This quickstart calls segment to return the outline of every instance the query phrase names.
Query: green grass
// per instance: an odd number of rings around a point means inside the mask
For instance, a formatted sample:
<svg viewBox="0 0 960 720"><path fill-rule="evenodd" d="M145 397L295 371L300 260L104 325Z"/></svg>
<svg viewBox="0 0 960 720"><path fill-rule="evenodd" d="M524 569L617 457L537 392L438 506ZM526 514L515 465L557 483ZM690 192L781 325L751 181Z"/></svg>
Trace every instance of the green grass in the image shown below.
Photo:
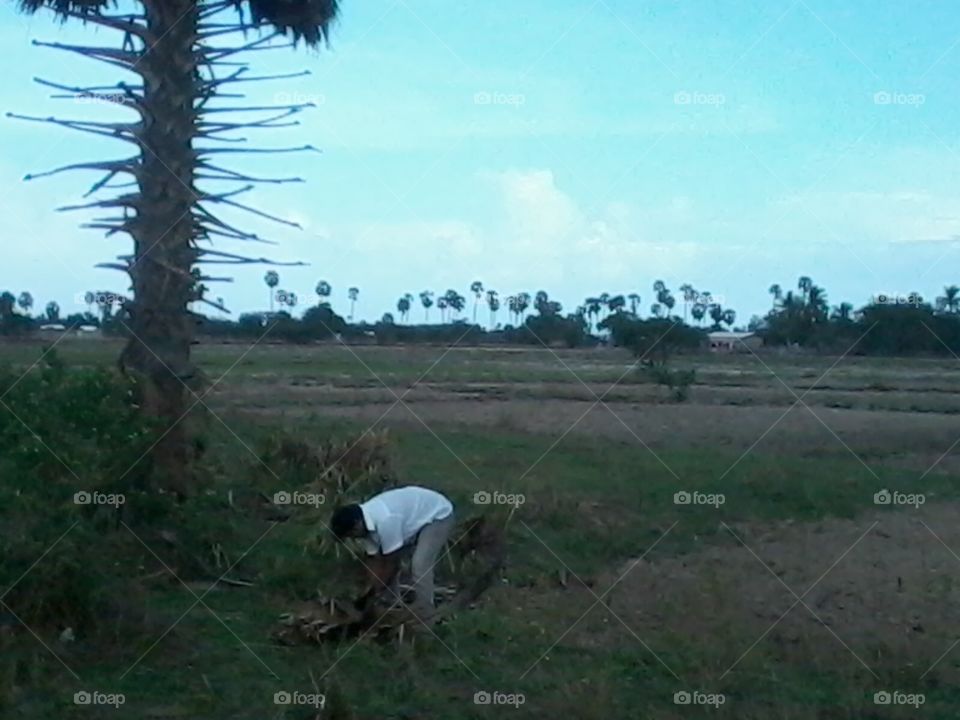
<svg viewBox="0 0 960 720"><path fill-rule="evenodd" d="M673 692L684 687L640 644L625 634L623 642L586 652L559 645L526 676L520 677L589 606L590 597L567 598L554 590L557 573L565 565L585 580L645 551L670 525L677 525L647 559L684 554L703 542L733 544L718 523L748 520L808 520L854 516L868 506L877 482L856 460L792 460L751 454L720 481L721 474L737 460L737 454L706 451L662 453L659 460L642 447L568 438L530 469L551 445L544 437L442 432L443 444L428 433L397 431L395 437L399 468L405 480L443 489L465 510L479 488L525 493L527 501L509 524L510 556L503 594L494 589L480 608L464 614L412 648L348 643L339 647L280 648L267 639L278 615L314 588L330 589L333 566L311 555L308 544L316 528L295 521L274 526L240 567L259 578L255 588L216 590L180 621L172 632L151 649L158 636L188 609L195 599L182 585L154 588L148 596L158 627L101 657L79 644L55 649L83 680L76 684L56 661L34 647L28 651L41 686L52 684L31 717L100 717L70 703L74 691L88 687L127 695L123 717L213 717L222 718L307 717L300 708L278 713L272 695L279 690L311 692L313 675L328 694L342 691L361 717L487 717L472 701L473 693L487 688L526 695L517 717L542 717L546 708L559 713L569 703L588 705L575 717L627 716L639 701L651 717L671 717ZM768 649L761 649L743 669L721 685L730 698L720 715L744 718L734 708L770 709L785 704L810 709L852 705L851 692L864 678L825 671L764 675L764 664L774 662ZM679 676L707 682L730 653L720 637L692 643L667 627L644 639ZM222 472L211 489L217 493L205 510L210 513L228 489L241 490L255 460L225 431L217 437L210 452L223 458ZM239 511L231 512L234 557L256 542L270 526ZM727 502L719 509L675 506L672 494L680 489L725 493ZM299 433L319 436L353 429L316 422L297 429ZM230 425L252 446L259 430L244 419L230 418ZM539 598L536 613L510 603L525 589ZM938 492L948 496L956 490L944 480ZM552 591L556 607L541 606ZM603 614L602 608L591 614L591 623ZM120 678L146 652L134 670Z"/></svg>
<svg viewBox="0 0 960 720"><path fill-rule="evenodd" d="M200 553L211 538L221 540L231 560L248 553L231 574L256 579L254 588L217 588L188 613L196 598L179 583L150 582L143 598L118 598L146 608L147 623L135 623L108 645L95 636L61 644L55 631L42 631L39 638L81 678L77 681L36 637L23 632L0 649L0 713L12 718L309 718L307 708L275 706L276 691L312 692L315 680L334 708L324 717L397 718L575 717L579 718L678 717L797 718L908 717L872 704L872 692L883 687L919 688L928 695L922 717L953 717L960 692L893 660L873 663L881 679L873 679L848 656L837 666L785 662L778 647L762 641L731 675L720 675L749 642L735 632L697 639L684 632L683 620L645 629L639 642L601 605L586 613L595 600L587 591L561 588L558 579L566 569L603 590L610 573L666 535L646 557L650 563L685 556L707 545L733 547L738 544L722 524L811 522L875 512L871 497L881 487L903 487L902 472L881 459L869 462L879 480L851 455L808 457L749 453L693 441L684 449L650 451L638 444L571 434L554 446L555 437L505 430L476 432L462 426L434 427L440 439L422 429L391 429L401 481L433 486L449 494L465 515L474 510L473 495L480 490L522 493L526 500L508 524L509 553L502 585L491 589L478 605L409 647L364 642L284 649L269 640L278 616L315 591L335 592L349 564L317 554L314 541L323 528L297 519L272 526L241 501L277 485L252 456L278 420L225 414L231 432L212 420L206 461L210 493L189 504L175 525ZM258 375L366 383L370 374L343 350L257 348L224 381L256 384ZM527 353L510 362L505 354L467 351L436 366L430 379L517 382L571 375L555 359ZM373 348L358 350L373 372L385 379L416 379L443 350L402 353ZM365 424L306 417L283 429L313 439L364 431ZM138 540L121 529L117 559L129 576L141 576L157 565ZM727 703L717 711L673 705L673 693L684 688L726 693ZM73 705L73 693L82 689L125 693L127 703L118 710ZM527 702L517 710L473 705L473 694L481 689L524 694ZM608 362L610 367L582 368L591 378L612 379L628 358L562 355L577 367ZM207 371L226 371L244 351L242 347L202 348L198 357ZM870 378L896 388L890 377L914 367L898 361L870 361L854 379ZM67 361L94 365L104 359L105 346L70 342L59 353ZM931 473L923 488L941 500L960 495L956 476ZM723 493L725 501L720 508L675 505L674 492ZM707 358L697 378L737 367L762 374L747 359ZM804 358L802 367L777 359L770 364L794 379L829 362ZM37 348L4 346L0 357L16 366L31 363ZM577 621L597 639L592 645L576 632L555 644ZM238 501L232 508L225 501L229 490ZM1 578L0 593L14 579Z"/></svg>

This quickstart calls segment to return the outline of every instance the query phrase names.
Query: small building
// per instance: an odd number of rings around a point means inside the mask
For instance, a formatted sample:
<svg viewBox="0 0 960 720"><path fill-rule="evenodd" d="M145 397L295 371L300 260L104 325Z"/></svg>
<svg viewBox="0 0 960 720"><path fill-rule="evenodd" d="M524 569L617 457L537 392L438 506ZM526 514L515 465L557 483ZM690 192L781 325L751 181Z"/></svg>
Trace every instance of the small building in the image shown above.
<svg viewBox="0 0 960 720"><path fill-rule="evenodd" d="M45 332L62 332L66 330L66 326L62 324L58 323L53 323L49 324L45 324L40 326L39 330Z"/></svg>
<svg viewBox="0 0 960 720"><path fill-rule="evenodd" d="M708 333L709 347L711 352L748 352L758 350L762 345L762 338L755 333L748 332L717 331Z"/></svg>
<svg viewBox="0 0 960 720"><path fill-rule="evenodd" d="M92 338L96 338L101 337L101 332L98 327L91 325L81 325L77 327L76 332L77 337Z"/></svg>

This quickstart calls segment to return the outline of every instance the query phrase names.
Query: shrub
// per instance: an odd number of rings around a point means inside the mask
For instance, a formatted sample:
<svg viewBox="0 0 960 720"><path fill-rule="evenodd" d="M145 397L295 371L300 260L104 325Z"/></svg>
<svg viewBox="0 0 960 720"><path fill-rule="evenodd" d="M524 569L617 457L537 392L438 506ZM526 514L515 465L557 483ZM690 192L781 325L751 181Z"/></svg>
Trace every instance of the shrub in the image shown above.
<svg viewBox="0 0 960 720"><path fill-rule="evenodd" d="M22 375L0 370L0 525L0 577L7 579L5 604L30 628L80 629L90 627L98 601L112 586L109 575L123 576L107 562L123 509L121 504L106 505L82 504L85 496L74 497L79 492L110 494L133 493L149 469L136 464L152 443L153 434L138 412L133 384L113 372L101 369L68 370L51 351L38 366Z"/></svg>

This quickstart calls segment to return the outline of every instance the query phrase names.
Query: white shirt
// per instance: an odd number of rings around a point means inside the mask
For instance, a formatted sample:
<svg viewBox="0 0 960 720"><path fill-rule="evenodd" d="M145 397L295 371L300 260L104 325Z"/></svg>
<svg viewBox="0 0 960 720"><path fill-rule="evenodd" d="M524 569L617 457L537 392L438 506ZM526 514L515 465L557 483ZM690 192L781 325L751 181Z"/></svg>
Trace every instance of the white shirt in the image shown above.
<svg viewBox="0 0 960 720"><path fill-rule="evenodd" d="M453 505L444 495L432 490L416 486L408 486L390 490L375 496L360 505L366 528L372 534L362 540L366 551L370 555L394 553L415 538L422 528L431 523L449 517L453 511Z"/></svg>

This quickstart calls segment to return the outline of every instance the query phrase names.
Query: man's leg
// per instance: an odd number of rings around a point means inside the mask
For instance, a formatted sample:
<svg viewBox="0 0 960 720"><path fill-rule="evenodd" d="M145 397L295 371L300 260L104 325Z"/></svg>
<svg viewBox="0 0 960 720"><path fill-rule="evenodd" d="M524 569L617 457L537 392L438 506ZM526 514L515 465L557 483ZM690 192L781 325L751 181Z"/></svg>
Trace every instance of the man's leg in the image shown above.
<svg viewBox="0 0 960 720"><path fill-rule="evenodd" d="M426 620L432 615L434 603L434 567L443 550L455 524L454 514L432 523L423 528L419 534L412 560L412 570L415 593L414 610L420 618Z"/></svg>

